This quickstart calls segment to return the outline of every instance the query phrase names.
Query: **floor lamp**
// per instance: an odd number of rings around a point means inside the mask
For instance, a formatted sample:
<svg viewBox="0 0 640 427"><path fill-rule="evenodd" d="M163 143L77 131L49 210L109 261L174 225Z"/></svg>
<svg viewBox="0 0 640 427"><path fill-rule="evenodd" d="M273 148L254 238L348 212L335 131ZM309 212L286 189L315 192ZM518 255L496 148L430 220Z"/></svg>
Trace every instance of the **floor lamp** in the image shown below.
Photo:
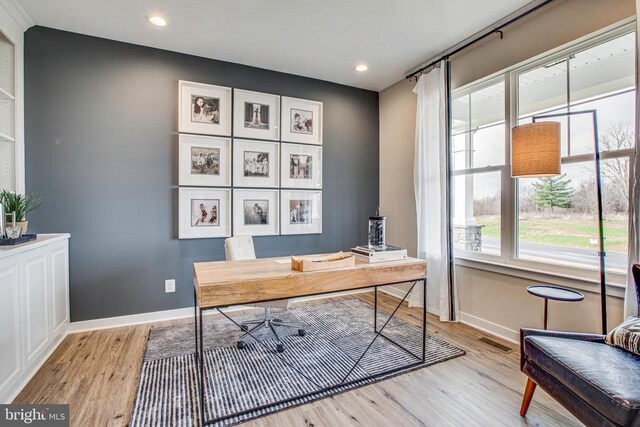
<svg viewBox="0 0 640 427"><path fill-rule="evenodd" d="M560 142L560 123L551 121L540 122L537 120L587 114L591 115L593 124L595 157L597 210L598 217L599 247L598 253L599 259L600 286L601 298L602 333L607 334L607 319L605 265L604 234L601 171L597 117L597 110L582 110L584 111L567 112L532 116L532 123L514 127L512 131L512 148L511 153L512 177L533 178L555 176L560 175L560 159L561 155Z"/></svg>

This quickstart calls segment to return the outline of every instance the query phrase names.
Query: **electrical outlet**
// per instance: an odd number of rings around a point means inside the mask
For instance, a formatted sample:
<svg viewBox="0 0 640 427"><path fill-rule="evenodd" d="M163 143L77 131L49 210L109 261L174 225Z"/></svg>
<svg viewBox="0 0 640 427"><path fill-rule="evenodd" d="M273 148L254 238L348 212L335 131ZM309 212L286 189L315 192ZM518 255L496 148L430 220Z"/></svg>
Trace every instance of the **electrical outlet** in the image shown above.
<svg viewBox="0 0 640 427"><path fill-rule="evenodd" d="M175 280L173 279L167 279L169 280L165 280L165 293L170 293L175 292Z"/></svg>

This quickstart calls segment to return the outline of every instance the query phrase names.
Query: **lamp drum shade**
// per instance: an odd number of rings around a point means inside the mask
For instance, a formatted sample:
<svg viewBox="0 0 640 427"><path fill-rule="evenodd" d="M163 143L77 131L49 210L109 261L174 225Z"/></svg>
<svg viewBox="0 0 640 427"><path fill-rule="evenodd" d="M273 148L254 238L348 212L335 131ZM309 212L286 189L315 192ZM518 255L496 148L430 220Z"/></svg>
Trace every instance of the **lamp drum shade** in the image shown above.
<svg viewBox="0 0 640 427"><path fill-rule="evenodd" d="M512 177L542 177L555 176L560 174L561 170L560 158L561 154L560 145L560 122L536 122L514 127L512 130L511 163Z"/></svg>

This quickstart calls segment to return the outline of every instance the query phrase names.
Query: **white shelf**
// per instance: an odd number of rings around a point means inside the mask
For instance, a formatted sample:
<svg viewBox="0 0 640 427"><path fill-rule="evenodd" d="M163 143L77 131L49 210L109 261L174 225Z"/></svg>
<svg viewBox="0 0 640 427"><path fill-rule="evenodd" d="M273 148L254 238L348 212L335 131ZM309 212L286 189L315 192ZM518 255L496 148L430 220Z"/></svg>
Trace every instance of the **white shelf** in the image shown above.
<svg viewBox="0 0 640 427"><path fill-rule="evenodd" d="M22 26L13 20L9 15L2 13L8 4L14 1L0 0L0 43L0 188L24 193L24 118L23 95L23 33Z"/></svg>
<svg viewBox="0 0 640 427"><path fill-rule="evenodd" d="M0 88L0 98L3 99L11 100L15 100L15 96L10 93L6 90L1 87Z"/></svg>
<svg viewBox="0 0 640 427"><path fill-rule="evenodd" d="M15 142L15 138L9 136L2 133L0 133L0 141Z"/></svg>

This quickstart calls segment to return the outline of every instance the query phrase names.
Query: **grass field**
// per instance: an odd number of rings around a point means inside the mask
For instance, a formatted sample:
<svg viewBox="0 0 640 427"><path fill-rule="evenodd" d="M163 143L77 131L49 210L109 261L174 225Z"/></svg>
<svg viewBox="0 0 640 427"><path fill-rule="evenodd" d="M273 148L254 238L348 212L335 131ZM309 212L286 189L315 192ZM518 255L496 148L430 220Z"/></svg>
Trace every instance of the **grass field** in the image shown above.
<svg viewBox="0 0 640 427"><path fill-rule="evenodd" d="M597 245L590 244L590 239L598 237L597 221L580 216L572 217L568 216L564 218L553 218L549 219L537 218L521 218L518 224L520 241L550 244L576 248L591 249L597 249ZM627 253L628 224L626 219L612 219L605 221L605 247L607 251L618 253ZM500 230L499 217L484 216L476 218L477 223L485 226L482 231L483 236L500 238Z"/></svg>

